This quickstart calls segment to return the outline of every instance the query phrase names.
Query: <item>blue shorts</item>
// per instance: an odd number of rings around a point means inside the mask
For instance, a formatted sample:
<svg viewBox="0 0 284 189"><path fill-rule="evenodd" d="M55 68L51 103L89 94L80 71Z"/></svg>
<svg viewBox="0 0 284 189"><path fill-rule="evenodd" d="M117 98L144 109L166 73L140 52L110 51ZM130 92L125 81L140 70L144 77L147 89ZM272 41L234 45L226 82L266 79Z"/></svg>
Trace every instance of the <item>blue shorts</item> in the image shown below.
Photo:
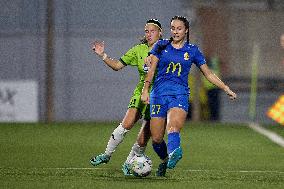
<svg viewBox="0 0 284 189"><path fill-rule="evenodd" d="M150 107L151 117L166 117L167 115L167 111L171 109L172 108L176 107L184 109L187 113L188 112L189 104L189 95L171 95L169 96L156 97L151 97L150 100Z"/></svg>

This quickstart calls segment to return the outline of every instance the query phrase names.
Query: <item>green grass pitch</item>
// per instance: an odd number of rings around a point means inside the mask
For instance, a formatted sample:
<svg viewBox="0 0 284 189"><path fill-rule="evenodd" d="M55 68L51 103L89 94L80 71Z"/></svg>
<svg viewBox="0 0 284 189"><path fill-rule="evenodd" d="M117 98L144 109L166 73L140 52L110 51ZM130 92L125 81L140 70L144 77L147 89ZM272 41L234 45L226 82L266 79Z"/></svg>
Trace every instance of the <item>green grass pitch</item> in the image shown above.
<svg viewBox="0 0 284 189"><path fill-rule="evenodd" d="M136 138L140 125L139 123L128 133L124 141L115 152L108 164L92 167L89 163L89 159L95 154L103 152L111 133L118 123L56 123L48 125L44 124L24 124L4 123L0 124L0 188L93 188L97 189L108 188L146 188L150 189L159 188L169 188L173 189L190 188L284 188L284 148L273 143L244 125L239 124L195 123L187 122L182 131L182 146L184 153L183 159L178 164L176 168L168 171L166 178L157 178L154 173L158 166L159 160L149 144L146 153L153 161L153 172L147 178L125 177L121 170L121 166L125 160ZM271 129L283 136L284 127L278 126L267 126L267 129Z"/></svg>

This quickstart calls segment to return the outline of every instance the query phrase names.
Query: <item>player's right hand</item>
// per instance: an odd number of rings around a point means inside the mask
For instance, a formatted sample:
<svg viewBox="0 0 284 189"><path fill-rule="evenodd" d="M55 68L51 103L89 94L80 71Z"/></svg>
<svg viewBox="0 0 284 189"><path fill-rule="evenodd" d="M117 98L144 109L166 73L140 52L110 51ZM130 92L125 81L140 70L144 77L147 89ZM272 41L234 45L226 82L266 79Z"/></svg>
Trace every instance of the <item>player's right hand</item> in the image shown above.
<svg viewBox="0 0 284 189"><path fill-rule="evenodd" d="M104 42L102 41L95 41L93 44L92 49L97 55L102 57L104 54Z"/></svg>

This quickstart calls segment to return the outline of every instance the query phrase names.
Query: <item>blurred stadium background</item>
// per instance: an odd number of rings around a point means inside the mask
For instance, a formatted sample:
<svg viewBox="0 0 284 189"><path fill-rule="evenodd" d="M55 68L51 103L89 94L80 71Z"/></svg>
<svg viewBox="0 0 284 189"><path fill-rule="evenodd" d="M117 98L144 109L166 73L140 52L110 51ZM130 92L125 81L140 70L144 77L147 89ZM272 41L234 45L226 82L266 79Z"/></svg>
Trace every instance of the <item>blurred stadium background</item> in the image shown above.
<svg viewBox="0 0 284 189"><path fill-rule="evenodd" d="M283 188L284 184L283 142L284 132L283 127L267 117L266 112L284 91L284 50L280 45L280 37L284 32L284 0L88 0L0 0L0 123L0 165L0 188L153 188L166 188L169 184L173 188L256 188ZM220 69L222 78L238 95L238 99L232 103L224 93L221 93L220 122L210 122L204 113L209 111L204 105L204 88L200 72L193 68L192 74L195 81L191 93L200 94L200 98L194 97L192 103L193 109L191 118L195 122L187 122L182 132L185 153L183 159L176 169L169 171L166 178L158 178L153 174L144 179L124 178L120 168L139 132L139 126L133 128L112 158L111 162L106 165L94 168L89 163L90 156L103 152L110 134L123 117L133 90L138 80L136 68L128 67L119 72L113 72L90 50L94 39L105 40L107 55L118 58L143 36L145 21L150 18L159 18L164 28L164 37L169 38L169 20L175 15L183 15L191 20L191 40L200 46L206 56L218 56L221 62ZM248 121L258 122L265 128L266 138L246 126ZM146 152L153 160L155 170L159 160L150 147ZM267 138L278 140L277 145Z"/></svg>
<svg viewBox="0 0 284 189"><path fill-rule="evenodd" d="M141 1L135 0L130 1L120 0L115 1L109 0L99 1L95 0L16 0L10 1L0 0L0 83L0 121L101 121L120 120L123 116L133 89L138 79L136 71L130 67L120 72L115 73L106 67L99 58L95 56L91 50L91 43L96 39L104 40L106 44L106 52L112 57L118 58L142 36L145 20L151 18L159 18L164 27L164 37L169 37L169 19L175 15L183 15L191 19L192 41L201 46L205 56L216 54L222 62L221 69L222 79L228 83L239 95L239 99L235 102L229 102L224 94L221 95L221 122L245 122L250 120L248 113L250 96L251 64L254 55L253 48L255 44L259 46L258 67L258 87L257 91L255 121L262 123L274 123L264 114L283 91L284 76L283 51L280 46L280 36L284 31L284 1L280 0L191 0L158 0L154 1L146 0ZM193 74L198 78L199 74L193 70ZM195 121L203 118L195 115ZM193 106L199 106L197 101ZM200 111L198 107L194 110Z"/></svg>

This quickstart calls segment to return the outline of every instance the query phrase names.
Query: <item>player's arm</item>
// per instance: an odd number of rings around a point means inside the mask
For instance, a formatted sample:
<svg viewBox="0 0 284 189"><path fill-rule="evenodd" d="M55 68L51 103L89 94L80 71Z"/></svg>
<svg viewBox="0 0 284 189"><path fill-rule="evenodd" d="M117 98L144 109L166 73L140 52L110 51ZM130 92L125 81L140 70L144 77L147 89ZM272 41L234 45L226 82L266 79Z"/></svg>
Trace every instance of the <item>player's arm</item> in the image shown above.
<svg viewBox="0 0 284 189"><path fill-rule="evenodd" d="M203 74L207 80L221 89L225 91L228 96L229 94L230 99L235 100L237 96L224 82L220 79L208 68L207 64L202 64L200 67L200 69Z"/></svg>
<svg viewBox="0 0 284 189"><path fill-rule="evenodd" d="M141 99L144 103L149 104L149 90L152 80L153 80L157 65L159 59L155 56L154 55L150 55L150 56L146 58L147 64L151 66L150 67L148 71L144 81L144 85L142 90Z"/></svg>
<svg viewBox="0 0 284 189"><path fill-rule="evenodd" d="M123 68L124 67L126 66L118 60L113 59L107 56L105 52L102 58L102 59L104 62L106 64L115 71L117 71Z"/></svg>
<svg viewBox="0 0 284 189"><path fill-rule="evenodd" d="M104 42L95 41L93 45L92 49L104 62L104 63L114 70L117 71L123 68L124 67L126 66L118 60L113 59L107 56L107 55L104 51Z"/></svg>

